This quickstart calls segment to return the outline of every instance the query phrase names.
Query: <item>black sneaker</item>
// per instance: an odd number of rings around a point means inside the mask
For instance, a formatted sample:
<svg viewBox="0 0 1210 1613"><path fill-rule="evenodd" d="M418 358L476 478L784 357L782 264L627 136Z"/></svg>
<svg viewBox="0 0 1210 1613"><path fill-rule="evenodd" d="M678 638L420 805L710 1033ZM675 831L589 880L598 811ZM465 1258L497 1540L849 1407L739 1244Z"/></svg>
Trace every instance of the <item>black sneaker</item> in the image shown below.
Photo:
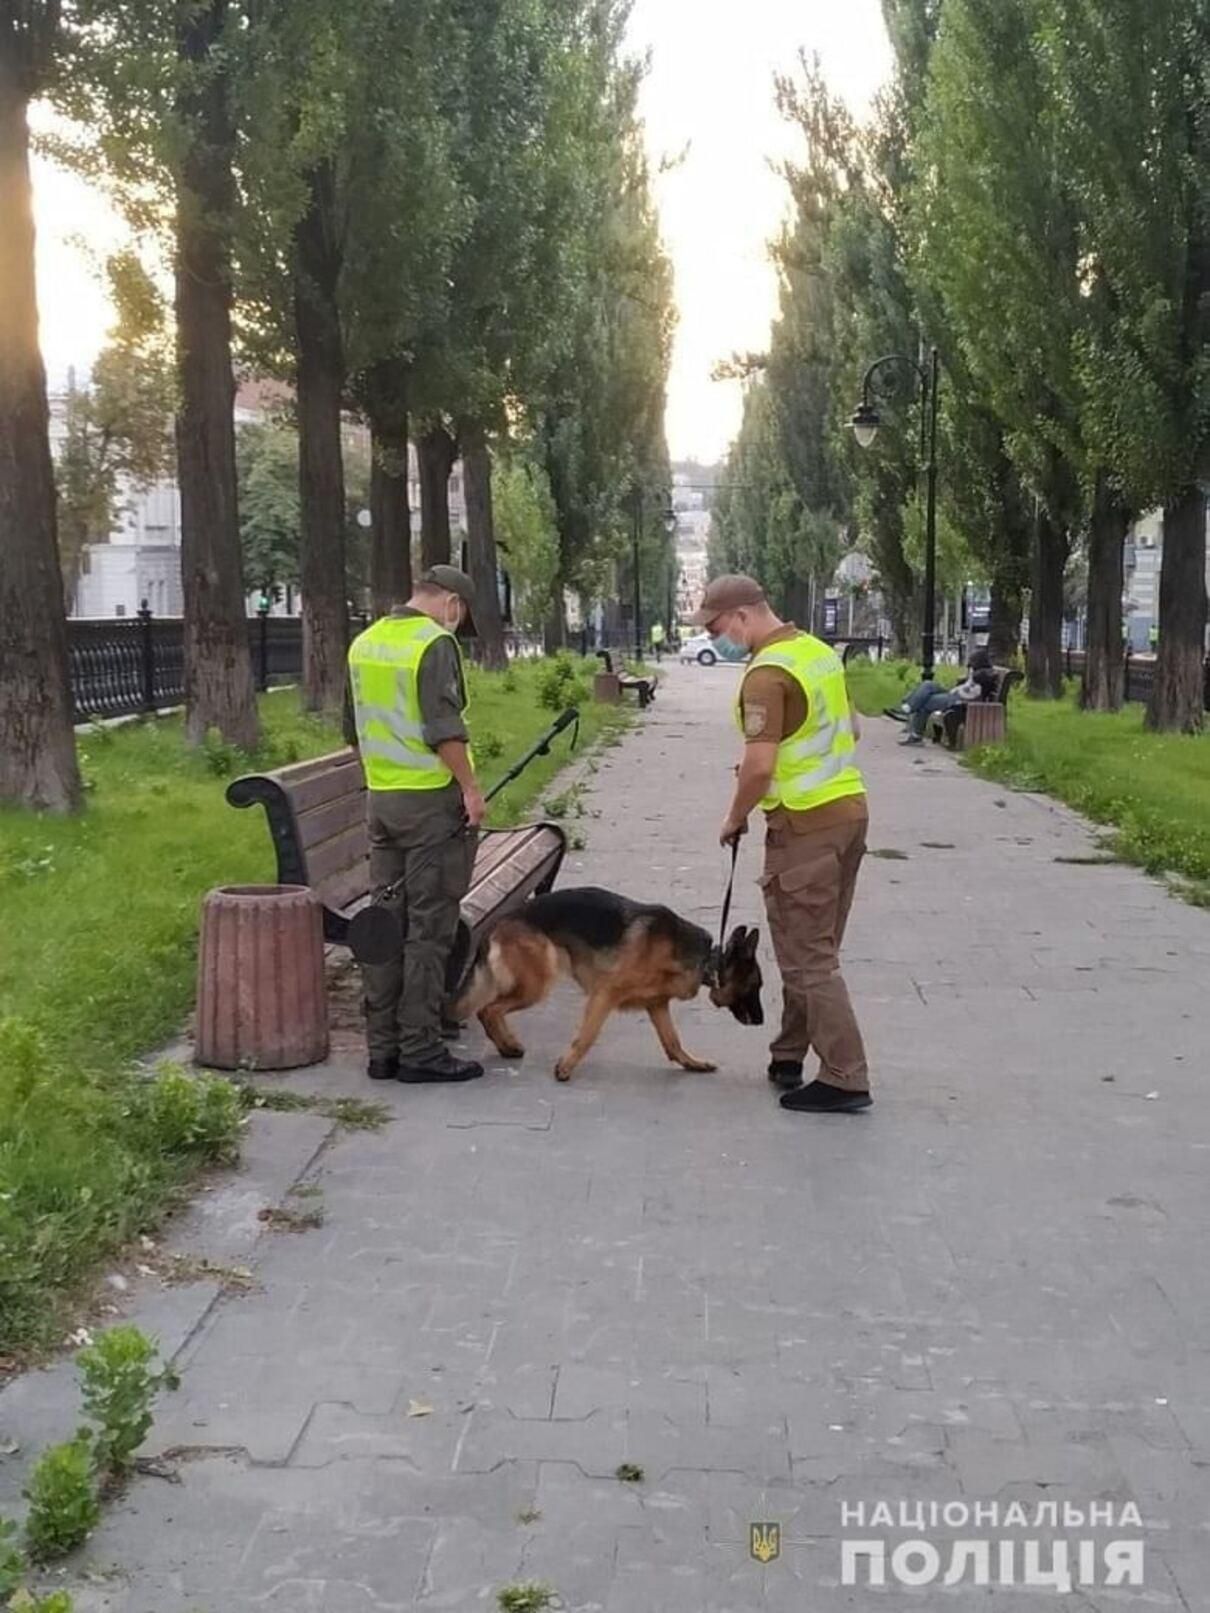
<svg viewBox="0 0 1210 1613"><path fill-rule="evenodd" d="M417 1084L463 1082L483 1077L484 1066L476 1061L458 1059L443 1048L438 1056L419 1064L400 1062L396 1078L402 1083Z"/></svg>
<svg viewBox="0 0 1210 1613"><path fill-rule="evenodd" d="M779 1101L783 1108L801 1112L824 1113L843 1113L854 1112L871 1107L873 1099L868 1091L857 1091L836 1087L817 1079L795 1091L785 1093Z"/></svg>
<svg viewBox="0 0 1210 1613"><path fill-rule="evenodd" d="M371 1080L393 1080L397 1078L399 1065L398 1054L393 1054L388 1056L379 1058L371 1057L368 1064L367 1073Z"/></svg>
<svg viewBox="0 0 1210 1613"><path fill-rule="evenodd" d="M909 720L910 714L907 709L902 707L888 707L883 710L884 715L898 722L905 723Z"/></svg>
<svg viewBox="0 0 1210 1613"><path fill-rule="evenodd" d="M786 1091L798 1088L802 1085L802 1061L773 1059L769 1064L767 1074L770 1083L779 1088Z"/></svg>

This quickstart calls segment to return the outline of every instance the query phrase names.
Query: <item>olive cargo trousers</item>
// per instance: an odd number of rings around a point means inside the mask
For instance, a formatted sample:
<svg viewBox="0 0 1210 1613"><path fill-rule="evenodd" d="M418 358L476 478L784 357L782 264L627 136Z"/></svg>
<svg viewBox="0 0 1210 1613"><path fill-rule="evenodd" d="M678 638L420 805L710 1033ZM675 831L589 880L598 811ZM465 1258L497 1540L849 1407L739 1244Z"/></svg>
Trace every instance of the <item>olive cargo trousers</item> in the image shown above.
<svg viewBox="0 0 1210 1613"><path fill-rule="evenodd" d="M386 965L362 966L368 1049L372 1060L398 1055L406 1063L424 1064L441 1056L443 1049L440 1033L446 968L456 931L460 904L468 889L473 871L477 836L465 828L461 790L454 784L439 790L370 791L367 797L371 884L376 894L402 877L402 889L392 905L400 918L405 934L401 956Z"/></svg>

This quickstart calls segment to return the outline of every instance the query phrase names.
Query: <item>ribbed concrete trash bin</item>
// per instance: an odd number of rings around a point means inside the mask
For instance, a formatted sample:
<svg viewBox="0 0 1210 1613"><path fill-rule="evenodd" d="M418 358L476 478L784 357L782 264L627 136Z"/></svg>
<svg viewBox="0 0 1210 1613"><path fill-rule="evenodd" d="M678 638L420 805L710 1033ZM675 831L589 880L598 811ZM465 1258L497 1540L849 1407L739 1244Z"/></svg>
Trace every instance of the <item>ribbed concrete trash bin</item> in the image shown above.
<svg viewBox="0 0 1210 1613"><path fill-rule="evenodd" d="M619 675L615 673L602 671L595 674L593 686L594 700L600 703L617 704L621 701L621 687Z"/></svg>
<svg viewBox="0 0 1210 1613"><path fill-rule="evenodd" d="M301 885L226 886L211 891L204 900L200 935L195 1058L200 1065L223 1069L283 1070L314 1064L328 1056L329 1036L324 974L322 912L313 891Z"/></svg>

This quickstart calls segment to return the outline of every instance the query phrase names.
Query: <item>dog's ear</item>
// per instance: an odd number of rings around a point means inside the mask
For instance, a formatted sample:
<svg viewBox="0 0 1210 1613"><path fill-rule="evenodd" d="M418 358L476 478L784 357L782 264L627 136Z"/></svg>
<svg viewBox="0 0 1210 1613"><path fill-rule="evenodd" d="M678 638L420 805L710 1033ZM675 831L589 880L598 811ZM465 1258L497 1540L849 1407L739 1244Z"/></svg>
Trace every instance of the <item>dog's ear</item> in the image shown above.
<svg viewBox="0 0 1210 1613"><path fill-rule="evenodd" d="M745 932L743 943L743 954L750 959L755 957L760 937L760 930L754 927Z"/></svg>

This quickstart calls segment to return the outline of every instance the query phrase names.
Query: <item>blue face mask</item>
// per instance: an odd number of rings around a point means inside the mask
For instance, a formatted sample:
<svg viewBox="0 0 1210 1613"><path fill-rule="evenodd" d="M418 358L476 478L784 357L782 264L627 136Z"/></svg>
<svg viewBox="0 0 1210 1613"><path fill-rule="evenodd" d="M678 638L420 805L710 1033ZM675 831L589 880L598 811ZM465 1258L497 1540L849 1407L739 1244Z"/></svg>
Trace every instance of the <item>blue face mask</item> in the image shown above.
<svg viewBox="0 0 1210 1613"><path fill-rule="evenodd" d="M727 633L719 633L714 635L714 642L720 653L726 656L742 656L745 652L745 648Z"/></svg>

